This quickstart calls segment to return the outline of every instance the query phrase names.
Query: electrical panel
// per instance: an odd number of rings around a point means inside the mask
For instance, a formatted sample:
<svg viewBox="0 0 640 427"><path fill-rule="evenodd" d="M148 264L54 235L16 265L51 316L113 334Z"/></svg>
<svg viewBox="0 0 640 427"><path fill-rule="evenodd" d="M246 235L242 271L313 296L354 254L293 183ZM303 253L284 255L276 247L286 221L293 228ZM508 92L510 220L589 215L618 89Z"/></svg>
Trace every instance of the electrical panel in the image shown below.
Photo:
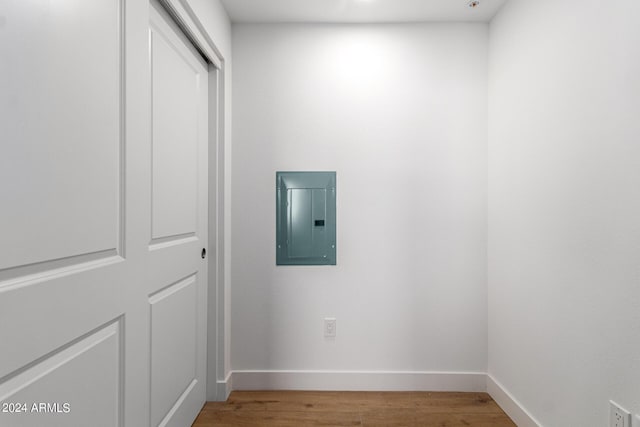
<svg viewBox="0 0 640 427"><path fill-rule="evenodd" d="M336 265L336 172L276 172L276 265Z"/></svg>

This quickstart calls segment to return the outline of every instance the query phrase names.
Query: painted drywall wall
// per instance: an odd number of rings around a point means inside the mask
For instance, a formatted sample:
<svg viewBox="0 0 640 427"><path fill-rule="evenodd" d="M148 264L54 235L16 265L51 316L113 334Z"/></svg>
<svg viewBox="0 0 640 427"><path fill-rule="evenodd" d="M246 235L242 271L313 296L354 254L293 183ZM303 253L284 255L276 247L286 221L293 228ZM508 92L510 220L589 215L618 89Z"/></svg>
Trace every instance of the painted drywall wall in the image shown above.
<svg viewBox="0 0 640 427"><path fill-rule="evenodd" d="M489 374L544 426L602 427L608 424L608 399L612 399L628 409L640 414L640 142L640 24L640 3L630 0L602 1L510 0L490 25L489 228Z"/></svg>
<svg viewBox="0 0 640 427"><path fill-rule="evenodd" d="M230 287L231 279L230 275L231 267L231 220L232 122L232 65L231 24L228 16L220 0L187 0L189 4L199 19L224 60L222 75L224 82L224 93L220 94L224 99L224 123L220 124L224 126L224 220L224 263L222 284L216 284L223 289L209 288L210 298L210 304L215 304L217 319L210 318L208 337L209 346L208 357L208 373L207 400L226 399L226 393L217 392L218 389L224 389L226 380L230 371L230 332L231 294ZM209 271L210 283L213 284L217 248L209 247ZM210 221L210 232L214 231L215 224ZM216 185L213 179L210 185Z"/></svg>
<svg viewBox="0 0 640 427"><path fill-rule="evenodd" d="M487 320L486 305L486 238L487 24L414 24L410 25L233 25L234 103L232 278L232 370L433 371L486 371ZM275 172L289 170L337 170L337 266L275 266ZM323 338L323 317L337 317L337 338L333 340Z"/></svg>

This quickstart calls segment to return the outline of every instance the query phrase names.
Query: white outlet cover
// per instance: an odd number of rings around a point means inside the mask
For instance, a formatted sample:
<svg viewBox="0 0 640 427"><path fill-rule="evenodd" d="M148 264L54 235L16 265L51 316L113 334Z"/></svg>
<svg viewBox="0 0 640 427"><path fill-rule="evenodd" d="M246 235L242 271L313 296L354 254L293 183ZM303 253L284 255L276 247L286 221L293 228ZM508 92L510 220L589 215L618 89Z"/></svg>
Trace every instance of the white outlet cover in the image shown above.
<svg viewBox="0 0 640 427"><path fill-rule="evenodd" d="M336 319L334 318L325 318L324 321L324 336L328 338L335 338L336 336Z"/></svg>
<svg viewBox="0 0 640 427"><path fill-rule="evenodd" d="M610 418L609 427L632 427L631 422L631 416L630 412L629 412L613 401L610 401Z"/></svg>

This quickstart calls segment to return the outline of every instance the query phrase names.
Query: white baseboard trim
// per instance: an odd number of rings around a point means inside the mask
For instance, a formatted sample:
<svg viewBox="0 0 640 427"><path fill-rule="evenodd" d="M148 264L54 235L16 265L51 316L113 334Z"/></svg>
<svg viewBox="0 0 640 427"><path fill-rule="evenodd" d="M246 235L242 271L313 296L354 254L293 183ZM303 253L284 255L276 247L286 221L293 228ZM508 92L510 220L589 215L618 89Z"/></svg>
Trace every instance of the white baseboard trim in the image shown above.
<svg viewBox="0 0 640 427"><path fill-rule="evenodd" d="M226 401L230 394L233 389L233 373L230 371L224 381L217 381L217 392L216 396L218 401Z"/></svg>
<svg viewBox="0 0 640 427"><path fill-rule="evenodd" d="M492 376L487 373L486 378L487 392L505 412L516 424L519 427L542 427L542 425L497 381Z"/></svg>
<svg viewBox="0 0 640 427"><path fill-rule="evenodd" d="M486 374L477 372L451 372L375 371L309 371L275 370L262 371L254 370L235 370L232 376L233 390L287 390L350 391L441 391L486 392Z"/></svg>
<svg viewBox="0 0 640 427"><path fill-rule="evenodd" d="M441 391L464 392L487 392L515 423L519 427L543 427L503 386L490 375L479 372L442 372L420 371L321 371L299 370L236 370L229 373L224 381L218 381L218 398L223 401L228 398L232 390L305 390L328 391Z"/></svg>

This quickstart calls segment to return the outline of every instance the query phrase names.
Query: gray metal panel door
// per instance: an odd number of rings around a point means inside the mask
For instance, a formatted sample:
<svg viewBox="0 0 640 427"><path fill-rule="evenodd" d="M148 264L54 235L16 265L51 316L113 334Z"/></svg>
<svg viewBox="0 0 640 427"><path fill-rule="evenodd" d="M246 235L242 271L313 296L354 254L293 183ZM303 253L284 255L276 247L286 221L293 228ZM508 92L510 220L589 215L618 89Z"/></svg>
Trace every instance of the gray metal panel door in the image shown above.
<svg viewBox="0 0 640 427"><path fill-rule="evenodd" d="M276 215L277 219L276 228L276 265L336 265L336 172L276 172Z"/></svg>

